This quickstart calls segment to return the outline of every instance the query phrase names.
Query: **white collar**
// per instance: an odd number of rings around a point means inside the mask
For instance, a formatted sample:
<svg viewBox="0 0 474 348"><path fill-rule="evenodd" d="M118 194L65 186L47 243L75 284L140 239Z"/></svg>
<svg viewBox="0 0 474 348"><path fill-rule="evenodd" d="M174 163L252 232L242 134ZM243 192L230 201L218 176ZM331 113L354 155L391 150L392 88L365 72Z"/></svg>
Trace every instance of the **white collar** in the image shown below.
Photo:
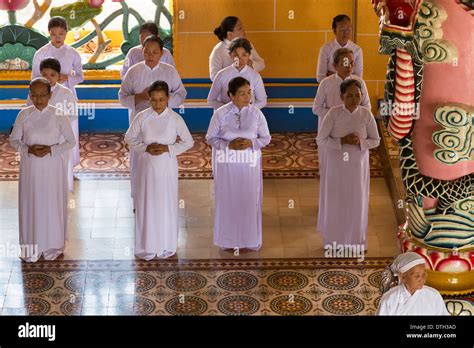
<svg viewBox="0 0 474 348"><path fill-rule="evenodd" d="M352 115L356 113L359 109L359 106L356 107L353 112L351 112L346 108L344 104L342 104L343 110L344 110L348 113Z"/></svg>

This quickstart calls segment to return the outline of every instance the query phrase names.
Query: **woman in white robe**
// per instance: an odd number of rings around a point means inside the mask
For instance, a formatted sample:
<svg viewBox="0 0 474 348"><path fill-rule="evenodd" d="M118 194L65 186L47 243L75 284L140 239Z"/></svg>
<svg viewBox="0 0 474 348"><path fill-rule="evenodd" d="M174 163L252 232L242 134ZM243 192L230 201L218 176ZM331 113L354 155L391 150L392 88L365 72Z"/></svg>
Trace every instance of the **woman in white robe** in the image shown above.
<svg viewBox="0 0 474 348"><path fill-rule="evenodd" d="M69 119L62 111L48 104L51 94L49 82L43 78L37 78L30 83L30 95L33 105L22 110L17 117L10 138L10 143L20 154L19 203L19 223L21 258L28 262L36 262L42 255L47 260L54 260L64 252L67 229L68 188L67 175L68 151L75 146L75 140Z"/></svg>
<svg viewBox="0 0 474 348"><path fill-rule="evenodd" d="M334 40L328 42L321 47L319 53L317 65L317 81L320 82L325 78L335 73L333 61L334 52L338 49L343 48L350 49L354 55L354 74L361 78L363 77L363 53L361 47L350 40L352 38L353 26L350 19L347 15L341 14L333 18L332 25L332 29L335 35Z"/></svg>
<svg viewBox="0 0 474 348"><path fill-rule="evenodd" d="M169 93L168 85L163 81L156 81L151 85L149 90L151 107L139 113L135 118L125 136L125 140L137 154L135 206L136 211L135 255L141 259L150 260L156 257L166 258L175 254L177 250L178 232L178 162L176 156L193 147L193 139L182 117L168 107ZM177 135L181 141L176 142Z"/></svg>
<svg viewBox="0 0 474 348"><path fill-rule="evenodd" d="M335 106L344 104L341 98L340 87L343 81L350 79L356 79L361 83L362 91L361 105L371 110L370 98L364 81L353 75L354 59L354 54L349 48L340 48L335 51L332 59L334 68L336 73L325 78L318 87L312 110L314 114L318 117L318 133L321 128L322 121L330 109ZM324 179L325 174L324 151L324 147L318 147L318 158L320 182ZM319 208L322 215L325 214L320 210L324 208L324 196L325 190L320 190L319 201ZM321 223L322 219L318 219L317 229L321 230Z"/></svg>
<svg viewBox="0 0 474 348"><path fill-rule="evenodd" d="M250 82L241 77L236 77L229 84L229 93L232 101L218 109L212 117L206 137L207 142L212 146L213 150L212 164L213 168L216 205L214 227L214 244L224 249L242 249L259 250L262 244L262 199L263 187L261 157L261 149L270 143L271 138L265 116L258 108L250 104L251 96Z"/></svg>
<svg viewBox="0 0 474 348"><path fill-rule="evenodd" d="M140 112L150 107L148 91L149 86L154 82L158 80L165 81L169 87L169 91L170 97L168 105L171 108L177 108L184 102L187 93L176 69L172 66L166 63L160 62L163 50L163 41L159 38L155 36L150 36L145 39L143 46L143 51L145 60L136 64L128 70L122 82L119 92L119 100L121 104L129 110L129 124L131 125L136 115ZM129 157L131 180L131 196L134 197L135 189L135 178L136 158L133 148L129 152Z"/></svg>
<svg viewBox="0 0 474 348"><path fill-rule="evenodd" d="M377 147L380 141L375 120L370 110L360 105L361 95L361 83L357 80L346 80L341 85L341 96L345 104L331 108L325 117L317 137L317 145L324 148L324 175L320 181L320 191L323 199L320 203L318 215L318 226L322 232L324 245L333 245L333 244L357 246L367 248L368 211L370 179L369 149Z"/></svg>
<svg viewBox="0 0 474 348"><path fill-rule="evenodd" d="M61 72L59 82L71 91L77 100L77 95L75 86L84 80L81 57L77 51L72 47L66 44L65 41L68 31L67 23L63 17L52 17L48 23L48 30L51 40L49 43L38 49L34 55L32 63L32 79L36 78L41 76L40 69L40 65L41 61L47 58L56 58L61 63Z"/></svg>
<svg viewBox="0 0 474 348"><path fill-rule="evenodd" d="M73 93L66 87L58 83L60 76L61 66L59 61L54 58L47 58L40 62L40 70L41 76L45 78L50 82L51 88L51 98L49 103L55 107L62 110L69 118L75 137L76 144L70 152L68 163L68 179L69 189L72 193L74 190L74 167L80 163L79 135L78 116L78 112L76 100ZM27 106L34 105L28 96L27 102Z"/></svg>
<svg viewBox="0 0 474 348"><path fill-rule="evenodd" d="M231 80L236 77L243 77L249 81L252 91L252 104L260 109L266 106L267 102L267 95L265 91L263 80L258 72L257 72L248 65L252 48L250 42L244 38L233 39L228 51L231 58L235 63L225 68L218 72L212 84L207 100L209 105L216 110L220 107L230 102L231 100L228 94L228 85Z"/></svg>
<svg viewBox="0 0 474 348"><path fill-rule="evenodd" d="M140 62L144 61L143 48L143 44L145 39L149 36L155 35L155 36L159 37L159 30L157 25L153 22L146 22L140 25L139 32L140 45L133 47L127 52L121 72L121 78L123 79L129 69L136 64ZM171 65L175 67L176 65L174 61L173 57L171 53L167 48L163 47L163 53L161 57L160 56L160 61Z"/></svg>
<svg viewBox="0 0 474 348"><path fill-rule="evenodd" d="M391 283L394 277L398 277L398 284L383 294L376 315L450 315L446 308L443 298L437 290L431 287L425 285L426 279L426 267L424 258L420 255L414 252L406 252L406 253L398 255L390 267L389 271L390 275L387 280L387 284Z"/></svg>
<svg viewBox="0 0 474 348"><path fill-rule="evenodd" d="M214 29L214 33L220 41L213 49L210 55L209 60L210 79L213 81L217 73L221 70L233 64L233 62L228 53L231 41L236 38L245 38L246 36L242 21L238 18L234 16L228 16L222 20L220 26ZM258 72L265 68L265 64L263 58L260 57L253 45L248 65Z"/></svg>

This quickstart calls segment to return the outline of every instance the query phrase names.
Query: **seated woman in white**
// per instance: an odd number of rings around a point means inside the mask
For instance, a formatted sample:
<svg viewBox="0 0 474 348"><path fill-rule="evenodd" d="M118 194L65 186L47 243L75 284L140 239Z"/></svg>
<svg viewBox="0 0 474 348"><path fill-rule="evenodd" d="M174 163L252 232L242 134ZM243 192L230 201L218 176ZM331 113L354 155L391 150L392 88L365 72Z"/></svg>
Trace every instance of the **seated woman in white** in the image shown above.
<svg viewBox="0 0 474 348"><path fill-rule="evenodd" d="M230 57L234 63L218 72L212 84L207 100L209 105L216 110L231 101L228 91L229 89L229 82L236 77L242 77L249 81L252 92L252 99L251 103L255 106L260 109L266 106L267 100L267 95L265 91L264 84L260 74L248 65L252 49L250 42L244 38L237 38L232 41L229 50Z"/></svg>
<svg viewBox="0 0 474 348"><path fill-rule="evenodd" d="M407 252L397 256L390 268L386 278L386 284L392 284L394 277L398 277L398 285L385 292L381 298L379 307L377 311L377 315L449 315L442 297L439 292L435 289L425 285L426 279L426 271L425 262L422 256L414 252Z"/></svg>

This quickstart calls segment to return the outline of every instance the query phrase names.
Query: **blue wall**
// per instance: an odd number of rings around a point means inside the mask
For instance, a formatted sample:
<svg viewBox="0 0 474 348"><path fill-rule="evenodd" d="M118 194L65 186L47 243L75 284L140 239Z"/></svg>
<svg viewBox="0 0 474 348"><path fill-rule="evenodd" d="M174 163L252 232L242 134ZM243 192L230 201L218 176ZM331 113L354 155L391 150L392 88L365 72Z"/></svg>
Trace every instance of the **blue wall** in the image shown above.
<svg viewBox="0 0 474 348"><path fill-rule="evenodd" d="M304 101L306 106L315 96L317 87L314 79L265 79L267 93L270 102L285 102L283 106L266 108L262 110L266 117L271 132L309 132L316 131L317 119L313 114L310 107L300 107L288 108L295 102ZM93 115L80 115L79 126L81 132L125 132L128 127L128 114L126 109L121 108L118 104L112 108L105 109L100 107L100 103L98 103ZM26 99L28 92L28 81L5 81L0 89L0 132L9 132L20 109L1 109L2 101L16 101L20 102ZM117 97L120 81L87 81L86 85L80 85L77 89L78 99L92 103L95 99L112 103L118 103ZM206 132L213 110L209 108L185 106L181 114L192 132ZM205 102L210 88L210 81L206 79L189 79L183 81L188 92L187 99L200 102ZM15 85L16 88L9 88L8 85Z"/></svg>

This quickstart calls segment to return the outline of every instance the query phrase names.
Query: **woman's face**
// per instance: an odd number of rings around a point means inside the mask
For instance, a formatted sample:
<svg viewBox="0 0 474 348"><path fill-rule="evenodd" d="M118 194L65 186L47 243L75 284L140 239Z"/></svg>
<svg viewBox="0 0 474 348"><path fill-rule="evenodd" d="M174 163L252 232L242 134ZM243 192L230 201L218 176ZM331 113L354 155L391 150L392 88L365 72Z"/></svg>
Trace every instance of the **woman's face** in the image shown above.
<svg viewBox="0 0 474 348"><path fill-rule="evenodd" d="M352 74L354 65L354 61L353 54L351 53L345 53L347 54L340 55L339 58L338 63L334 65L335 69L339 76L346 77Z"/></svg>
<svg viewBox="0 0 474 348"><path fill-rule="evenodd" d="M426 281L427 274L425 265L421 264L414 267L409 270L402 275L402 281L410 292L414 293L413 292L422 288Z"/></svg>
<svg viewBox="0 0 474 348"><path fill-rule="evenodd" d="M362 95L361 91L358 86L354 85L350 85L347 89L345 93L341 95L342 101L343 99L344 104L347 109L354 109L358 106L360 105Z"/></svg>
<svg viewBox="0 0 474 348"><path fill-rule="evenodd" d="M64 43L67 34L66 30L60 27L53 27L49 32L51 40L52 45L56 47L57 48L61 47Z"/></svg>
<svg viewBox="0 0 474 348"><path fill-rule="evenodd" d="M232 40L236 38L244 38L246 35L243 24L239 19L236 24L233 31L227 33L227 39L231 41Z"/></svg>
<svg viewBox="0 0 474 348"><path fill-rule="evenodd" d="M230 53L231 58L235 63L236 59L240 62L239 63L238 67L241 68L245 67L247 65L250 58L250 54L243 48L241 47L239 47L231 52Z"/></svg>
<svg viewBox="0 0 474 348"><path fill-rule="evenodd" d="M60 75L57 71L49 68L43 68L41 71L41 76L45 78L50 82L51 86L55 86L59 79Z"/></svg>
<svg viewBox="0 0 474 348"><path fill-rule="evenodd" d="M252 94L251 87L247 84L245 84L238 89L234 95L231 94L230 97L233 103L240 109L244 107L249 105L251 100Z"/></svg>
<svg viewBox="0 0 474 348"><path fill-rule="evenodd" d="M352 24L350 20L344 19L336 24L336 28L334 30L335 35L338 42L346 42L352 38Z"/></svg>
<svg viewBox="0 0 474 348"><path fill-rule="evenodd" d="M150 99L149 99L151 107L157 112L160 113L164 111L168 104L169 98L164 91L160 90L158 91L153 91L150 95Z"/></svg>
<svg viewBox="0 0 474 348"><path fill-rule="evenodd" d="M149 66L153 67L157 65L162 55L162 51L160 46L157 42L151 41L150 41L143 47L143 51L145 63Z"/></svg>
<svg viewBox="0 0 474 348"><path fill-rule="evenodd" d="M43 110L48 104L51 97L51 93L48 92L48 89L46 85L42 83L36 83L31 86L30 93L30 98L34 106L39 110Z"/></svg>

